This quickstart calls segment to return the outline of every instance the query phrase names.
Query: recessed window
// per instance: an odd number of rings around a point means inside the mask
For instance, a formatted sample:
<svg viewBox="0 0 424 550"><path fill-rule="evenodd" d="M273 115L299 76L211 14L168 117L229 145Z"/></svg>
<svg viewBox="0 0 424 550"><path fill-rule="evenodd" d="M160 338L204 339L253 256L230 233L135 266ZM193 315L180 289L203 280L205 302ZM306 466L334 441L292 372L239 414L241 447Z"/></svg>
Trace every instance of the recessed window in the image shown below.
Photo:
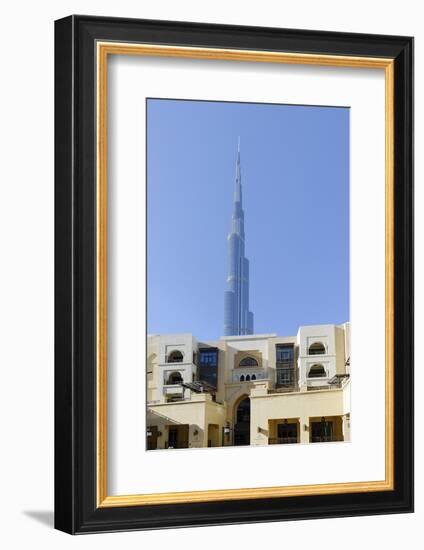
<svg viewBox="0 0 424 550"><path fill-rule="evenodd" d="M178 350L174 350L168 355L167 362L170 363L174 363L183 362L183 354Z"/></svg>
<svg viewBox="0 0 424 550"><path fill-rule="evenodd" d="M240 377L240 382L244 382L245 381L245 377L246 376L242 375Z"/></svg>
<svg viewBox="0 0 424 550"><path fill-rule="evenodd" d="M284 366L293 366L294 358L294 348L293 344L276 344L276 359L277 365Z"/></svg>
<svg viewBox="0 0 424 550"><path fill-rule="evenodd" d="M201 350L200 355L200 363L205 364L216 365L217 363L217 350L209 351L205 351Z"/></svg>
<svg viewBox="0 0 424 550"><path fill-rule="evenodd" d="M308 354L311 355L322 355L326 354L326 350L324 344L321 342L315 342L309 346Z"/></svg>
<svg viewBox="0 0 424 550"><path fill-rule="evenodd" d="M180 372L174 372L169 375L167 384L169 385L173 385L182 383L183 381L182 377Z"/></svg>
<svg viewBox="0 0 424 550"><path fill-rule="evenodd" d="M200 348L198 356L198 366L197 364L198 379L203 382L206 382L213 387L217 389L218 381L218 357L219 353L217 348Z"/></svg>
<svg viewBox="0 0 424 550"><path fill-rule="evenodd" d="M239 367L257 367L258 365L258 361L253 357L250 356L243 358L239 364Z"/></svg>
<svg viewBox="0 0 424 550"><path fill-rule="evenodd" d="M309 370L308 377L311 378L319 378L326 377L326 372L323 366L323 365L314 364Z"/></svg>

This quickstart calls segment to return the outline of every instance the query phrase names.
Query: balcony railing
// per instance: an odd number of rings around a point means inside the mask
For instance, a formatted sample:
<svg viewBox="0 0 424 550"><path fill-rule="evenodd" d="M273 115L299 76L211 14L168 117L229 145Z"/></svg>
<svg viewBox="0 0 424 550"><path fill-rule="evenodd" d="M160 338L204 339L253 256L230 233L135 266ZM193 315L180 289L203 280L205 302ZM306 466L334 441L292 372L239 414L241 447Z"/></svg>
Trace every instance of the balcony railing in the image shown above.
<svg viewBox="0 0 424 550"><path fill-rule="evenodd" d="M319 378L307 378L306 382L307 384L307 388L308 390L319 389L331 389L331 386L328 385L329 379L328 377L323 377Z"/></svg>
<svg viewBox="0 0 424 550"><path fill-rule="evenodd" d="M315 378L315 377L307 379L307 391L316 390L321 390L325 389L329 390L336 389L342 389L349 379L349 375L336 375L330 379L329 377Z"/></svg>
<svg viewBox="0 0 424 550"><path fill-rule="evenodd" d="M179 395L184 393L184 389L181 384L167 384L163 386L163 390L164 394L169 395Z"/></svg>

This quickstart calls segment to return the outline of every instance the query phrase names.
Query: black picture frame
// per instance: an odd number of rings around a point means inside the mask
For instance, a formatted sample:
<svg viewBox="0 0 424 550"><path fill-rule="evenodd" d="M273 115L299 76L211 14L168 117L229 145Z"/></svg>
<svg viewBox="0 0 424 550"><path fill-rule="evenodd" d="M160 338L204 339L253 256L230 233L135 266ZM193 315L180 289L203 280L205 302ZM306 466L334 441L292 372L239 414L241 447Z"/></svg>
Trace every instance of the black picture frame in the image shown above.
<svg viewBox="0 0 424 550"><path fill-rule="evenodd" d="M128 530L273 521L413 512L413 38L407 37L173 22L73 15L55 22L55 528L73 534ZM394 319L394 491L385 491L191 503L99 508L96 503L96 203L96 98L96 44L98 40L309 53L342 56L380 57L393 59L395 64L394 101Z"/></svg>

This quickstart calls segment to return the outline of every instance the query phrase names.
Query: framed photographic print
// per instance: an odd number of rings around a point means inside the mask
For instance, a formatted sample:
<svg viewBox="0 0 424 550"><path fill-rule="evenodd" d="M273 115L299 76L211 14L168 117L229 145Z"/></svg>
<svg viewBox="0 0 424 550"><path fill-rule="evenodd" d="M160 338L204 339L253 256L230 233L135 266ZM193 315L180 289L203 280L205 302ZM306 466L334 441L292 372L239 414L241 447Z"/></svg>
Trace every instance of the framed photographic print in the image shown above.
<svg viewBox="0 0 424 550"><path fill-rule="evenodd" d="M55 250L56 306L55 345L55 526L62 531L79 533L408 512L413 510L413 38L404 37L77 16L55 21Z"/></svg>

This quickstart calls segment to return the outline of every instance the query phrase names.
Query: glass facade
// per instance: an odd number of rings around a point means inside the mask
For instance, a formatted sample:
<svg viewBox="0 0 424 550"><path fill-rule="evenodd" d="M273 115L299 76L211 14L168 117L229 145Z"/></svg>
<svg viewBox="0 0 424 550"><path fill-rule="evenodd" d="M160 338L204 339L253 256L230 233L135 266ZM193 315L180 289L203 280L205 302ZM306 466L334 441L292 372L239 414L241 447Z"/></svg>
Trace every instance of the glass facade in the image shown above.
<svg viewBox="0 0 424 550"><path fill-rule="evenodd" d="M217 388L218 378L218 349L214 348L204 348L199 350L199 361L198 368L199 376L199 381L208 383L215 388Z"/></svg>
<svg viewBox="0 0 424 550"><path fill-rule="evenodd" d="M276 382L277 386L287 387L291 387L295 385L295 365L294 348L293 344L276 344Z"/></svg>

